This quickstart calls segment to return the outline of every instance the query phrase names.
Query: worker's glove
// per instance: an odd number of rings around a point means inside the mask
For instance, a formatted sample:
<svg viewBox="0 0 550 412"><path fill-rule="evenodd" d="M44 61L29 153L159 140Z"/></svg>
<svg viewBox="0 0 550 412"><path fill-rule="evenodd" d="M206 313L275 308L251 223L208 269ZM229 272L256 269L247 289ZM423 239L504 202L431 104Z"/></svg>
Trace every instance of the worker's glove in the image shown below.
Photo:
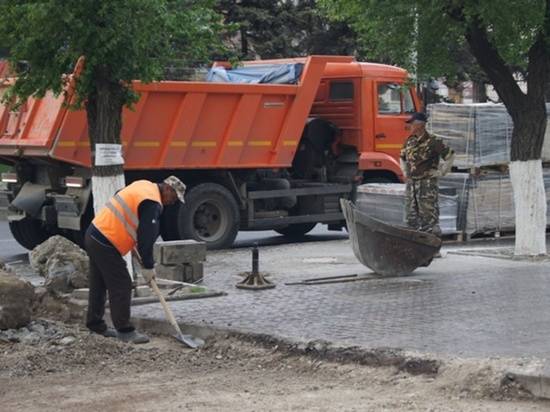
<svg viewBox="0 0 550 412"><path fill-rule="evenodd" d="M141 273L143 277L147 284L150 284L152 280L156 279L156 273L155 269L142 269Z"/></svg>

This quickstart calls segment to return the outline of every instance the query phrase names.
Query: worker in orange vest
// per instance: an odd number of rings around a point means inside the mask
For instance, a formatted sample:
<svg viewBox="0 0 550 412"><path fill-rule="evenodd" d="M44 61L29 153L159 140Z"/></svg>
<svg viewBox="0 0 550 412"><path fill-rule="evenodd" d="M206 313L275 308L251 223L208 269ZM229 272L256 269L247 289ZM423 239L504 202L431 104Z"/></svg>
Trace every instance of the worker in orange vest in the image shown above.
<svg viewBox="0 0 550 412"><path fill-rule="evenodd" d="M171 176L158 184L145 180L136 181L116 193L98 213L87 230L85 238L85 245L90 261L88 307L86 325L91 331L107 337L116 337L125 342L144 343L150 341L147 336L136 331L130 320L130 313L132 282L123 256L137 248L143 264L142 275L149 284L155 277L153 246L160 233L160 218L164 206L174 204L178 199L183 203L186 186L176 176ZM115 329L108 328L103 319L107 290L109 295L111 317Z"/></svg>

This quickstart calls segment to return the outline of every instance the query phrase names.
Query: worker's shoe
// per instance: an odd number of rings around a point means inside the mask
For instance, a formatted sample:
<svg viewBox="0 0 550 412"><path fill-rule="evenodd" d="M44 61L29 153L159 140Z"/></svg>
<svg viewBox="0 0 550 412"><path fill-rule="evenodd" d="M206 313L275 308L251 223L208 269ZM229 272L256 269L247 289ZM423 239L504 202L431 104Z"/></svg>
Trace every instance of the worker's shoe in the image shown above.
<svg viewBox="0 0 550 412"><path fill-rule="evenodd" d="M106 328L102 330L90 329L90 332L109 338L113 338L117 337L117 332L116 330L112 328L106 327Z"/></svg>
<svg viewBox="0 0 550 412"><path fill-rule="evenodd" d="M113 338L117 337L117 332L115 329L107 327L104 331L100 332L94 332L108 338Z"/></svg>
<svg viewBox="0 0 550 412"><path fill-rule="evenodd" d="M124 342L137 344L141 344L148 343L150 340L148 336L144 334L140 333L135 330L128 332L123 332L117 331L117 338L122 341Z"/></svg>

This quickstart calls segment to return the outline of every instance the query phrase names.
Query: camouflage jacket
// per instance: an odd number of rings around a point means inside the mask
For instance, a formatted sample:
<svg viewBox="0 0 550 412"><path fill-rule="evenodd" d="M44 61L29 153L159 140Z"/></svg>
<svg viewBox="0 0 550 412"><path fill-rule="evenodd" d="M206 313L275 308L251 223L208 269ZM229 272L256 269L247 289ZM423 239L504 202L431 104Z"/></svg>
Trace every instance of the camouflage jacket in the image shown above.
<svg viewBox="0 0 550 412"><path fill-rule="evenodd" d="M401 151L401 159L406 163L408 177L415 179L429 178L433 176L439 165L440 159L446 160L452 155L453 151L438 138L426 132L420 138L412 134L406 141Z"/></svg>

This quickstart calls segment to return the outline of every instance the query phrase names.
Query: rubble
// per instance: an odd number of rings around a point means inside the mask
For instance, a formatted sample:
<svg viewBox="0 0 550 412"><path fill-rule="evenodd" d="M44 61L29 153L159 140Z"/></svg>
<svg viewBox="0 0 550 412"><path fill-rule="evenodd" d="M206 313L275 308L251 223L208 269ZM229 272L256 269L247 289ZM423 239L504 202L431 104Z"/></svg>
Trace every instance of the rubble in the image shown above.
<svg viewBox="0 0 550 412"><path fill-rule="evenodd" d="M53 236L33 249L29 254L30 266L41 275L45 277L45 285L48 290L58 293L67 293L75 289L88 287L89 260L86 253L75 244L62 236Z"/></svg>
<svg viewBox="0 0 550 412"><path fill-rule="evenodd" d="M67 326L56 322L39 319L30 322L27 326L0 331L0 341L18 343L32 346L44 343L58 342L63 345L62 340L71 337L74 341L74 337L70 336L67 336ZM67 344L68 340L64 340L65 344Z"/></svg>
<svg viewBox="0 0 550 412"><path fill-rule="evenodd" d="M31 319L32 311L32 305L34 298L34 289L31 284L18 278L14 275L0 269L0 329L8 329L21 327L29 323Z"/></svg>

